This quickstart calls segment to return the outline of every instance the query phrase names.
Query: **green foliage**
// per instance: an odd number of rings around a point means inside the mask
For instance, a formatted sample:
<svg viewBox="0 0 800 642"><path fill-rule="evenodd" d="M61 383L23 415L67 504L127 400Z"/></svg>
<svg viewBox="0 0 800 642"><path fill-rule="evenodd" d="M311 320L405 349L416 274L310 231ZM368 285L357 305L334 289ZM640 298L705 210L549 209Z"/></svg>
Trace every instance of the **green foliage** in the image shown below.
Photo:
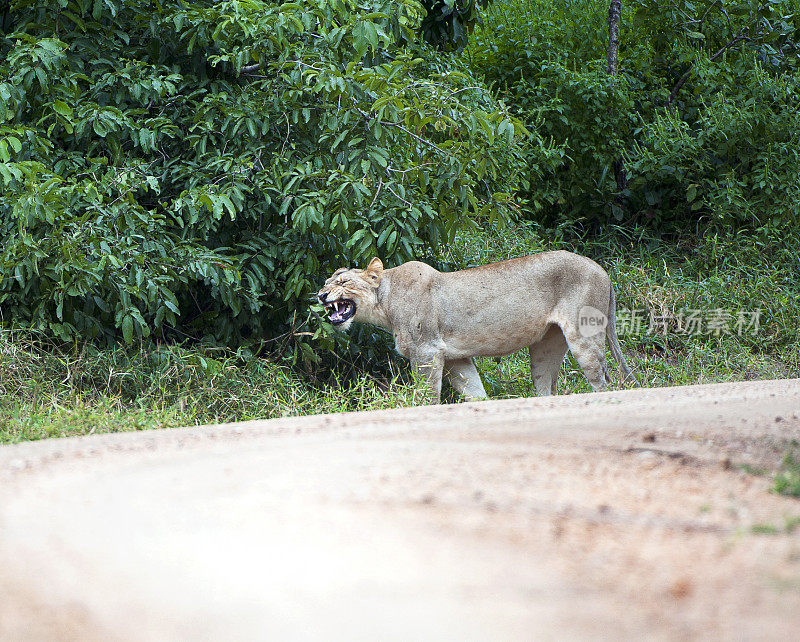
<svg viewBox="0 0 800 642"><path fill-rule="evenodd" d="M305 0L282 4L257 0L146 3L133 0L14 0L3 17L0 54L0 322L44 329L64 340L78 337L130 343L152 337L175 339L190 337L229 344L265 340L283 351L311 333L329 333L327 324L308 331L308 300L326 274L343 263L360 264L377 254L391 264L428 253L473 217L508 216L506 201L519 182L521 126L461 63L435 59L415 36L424 12L417 2ZM311 360L315 353L305 344L302 355Z"/></svg>
<svg viewBox="0 0 800 642"><path fill-rule="evenodd" d="M467 44L469 35L476 24L481 24L481 13L493 0L421 0L425 13L420 28L423 39L432 46L448 51L462 51Z"/></svg>
<svg viewBox="0 0 800 642"><path fill-rule="evenodd" d="M527 127L561 148L561 154L531 146L528 152L530 187L525 194L528 214L552 224L563 220L646 225L665 231L731 226L761 230L762 238L774 241L797 227L800 127L796 107L799 83L800 2L795 1L737 2L729 0L665 3L648 0L623 5L620 35L620 70L616 78L606 75L608 2L585 0L555 6L535 0L495 3L485 15L486 27L477 30L468 50L471 60L526 123Z"/></svg>
<svg viewBox="0 0 800 642"><path fill-rule="evenodd" d="M622 208L614 198L616 191L614 164L626 150L636 123L633 98L627 80L608 77L602 63L582 72L569 69L562 62L541 62L534 82L520 81L510 89L517 97L515 105L533 121L532 128L544 138L561 144L558 156L545 149L531 147L528 156L531 179L528 208L533 212L553 213L553 220L562 217L577 219L601 216L607 219L622 220Z"/></svg>
<svg viewBox="0 0 800 642"><path fill-rule="evenodd" d="M645 194L645 202L640 205L649 209L660 219L688 220L699 218L722 225L755 223L763 227L782 231L785 225L800 222L800 184L796 179L800 162L800 116L794 107L800 86L800 75L770 75L755 62L751 68L741 70L737 77L742 86L732 97L721 90L701 98L696 116L691 124L670 110L656 114L652 121L643 125L629 154L627 168L632 176L631 191ZM725 75L728 83L733 84L733 72L708 65L696 73L709 85L720 84L718 76Z"/></svg>

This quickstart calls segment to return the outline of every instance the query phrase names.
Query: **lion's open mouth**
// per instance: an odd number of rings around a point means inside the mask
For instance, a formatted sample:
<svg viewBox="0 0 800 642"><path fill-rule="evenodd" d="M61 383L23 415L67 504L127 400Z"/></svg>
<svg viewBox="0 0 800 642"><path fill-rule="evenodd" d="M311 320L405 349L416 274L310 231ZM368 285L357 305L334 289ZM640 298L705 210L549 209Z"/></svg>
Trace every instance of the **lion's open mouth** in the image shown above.
<svg viewBox="0 0 800 642"><path fill-rule="evenodd" d="M329 315L329 318L333 325L338 325L343 323L349 319L355 314L356 306L353 301L346 299L337 300L325 303L325 308Z"/></svg>

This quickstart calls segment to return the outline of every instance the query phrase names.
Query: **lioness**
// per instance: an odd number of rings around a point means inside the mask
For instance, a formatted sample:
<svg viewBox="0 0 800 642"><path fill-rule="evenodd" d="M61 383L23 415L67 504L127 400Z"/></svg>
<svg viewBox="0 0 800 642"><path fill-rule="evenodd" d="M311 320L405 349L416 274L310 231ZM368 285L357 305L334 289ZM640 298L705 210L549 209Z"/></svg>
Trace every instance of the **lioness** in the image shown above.
<svg viewBox="0 0 800 642"><path fill-rule="evenodd" d="M446 274L415 260L384 271L381 260L373 258L366 269L339 268L325 283L318 296L333 324L344 331L354 322L371 323L393 332L397 350L425 375L434 403L439 401L443 373L460 394L471 400L487 397L472 357L477 356L502 356L528 346L533 381L539 395L554 394L557 376L568 347L595 391L603 389L610 382L605 355L605 338L626 379L636 381L622 354L615 329L615 297L608 274L592 260L570 252L555 250Z"/></svg>

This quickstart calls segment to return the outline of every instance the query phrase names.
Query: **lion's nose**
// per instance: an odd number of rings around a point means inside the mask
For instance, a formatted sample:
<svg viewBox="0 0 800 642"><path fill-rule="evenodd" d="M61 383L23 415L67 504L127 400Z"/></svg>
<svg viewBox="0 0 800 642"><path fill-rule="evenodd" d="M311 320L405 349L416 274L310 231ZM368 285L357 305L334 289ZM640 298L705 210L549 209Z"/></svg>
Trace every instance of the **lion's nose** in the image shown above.
<svg viewBox="0 0 800 642"><path fill-rule="evenodd" d="M321 303L325 303L325 302L327 298L327 293L322 292L318 294L318 298Z"/></svg>

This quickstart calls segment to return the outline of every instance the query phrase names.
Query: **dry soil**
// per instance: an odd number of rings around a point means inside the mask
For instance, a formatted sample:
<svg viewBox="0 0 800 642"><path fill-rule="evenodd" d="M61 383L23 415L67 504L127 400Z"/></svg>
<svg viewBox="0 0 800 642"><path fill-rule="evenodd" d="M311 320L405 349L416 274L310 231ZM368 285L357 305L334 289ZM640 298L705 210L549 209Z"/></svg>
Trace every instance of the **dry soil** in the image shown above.
<svg viewBox="0 0 800 642"><path fill-rule="evenodd" d="M785 454L800 438L800 379L497 401L56 440L0 447L0 639L25 640L222 640L327 640L800 639L800 500L774 494L772 474Z"/></svg>

